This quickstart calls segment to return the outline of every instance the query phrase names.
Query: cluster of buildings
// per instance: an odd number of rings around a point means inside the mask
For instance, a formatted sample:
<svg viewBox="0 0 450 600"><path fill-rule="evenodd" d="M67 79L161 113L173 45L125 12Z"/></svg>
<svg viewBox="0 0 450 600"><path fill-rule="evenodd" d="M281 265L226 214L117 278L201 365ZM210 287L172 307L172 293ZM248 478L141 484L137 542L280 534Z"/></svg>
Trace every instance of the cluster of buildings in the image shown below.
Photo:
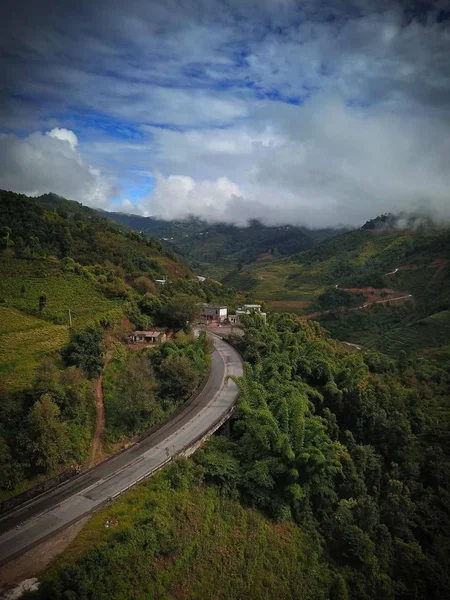
<svg viewBox="0 0 450 600"><path fill-rule="evenodd" d="M203 316L206 323L239 325L243 316L255 313L259 314L266 322L266 313L261 311L261 305L257 304L244 304L243 307L237 309L235 314L229 314L226 306L221 305L203 304Z"/></svg>
<svg viewBox="0 0 450 600"><path fill-rule="evenodd" d="M266 313L261 311L261 305L257 304L245 304L240 308L236 310L235 314L228 314L228 310L226 306L220 305L216 305L203 303L203 321L207 324L214 324L218 325L227 324L232 326L239 325L243 316L255 313L259 314L266 322ZM161 344L167 341L167 336L163 331L156 330L137 330L132 332L128 337L128 343L147 344Z"/></svg>

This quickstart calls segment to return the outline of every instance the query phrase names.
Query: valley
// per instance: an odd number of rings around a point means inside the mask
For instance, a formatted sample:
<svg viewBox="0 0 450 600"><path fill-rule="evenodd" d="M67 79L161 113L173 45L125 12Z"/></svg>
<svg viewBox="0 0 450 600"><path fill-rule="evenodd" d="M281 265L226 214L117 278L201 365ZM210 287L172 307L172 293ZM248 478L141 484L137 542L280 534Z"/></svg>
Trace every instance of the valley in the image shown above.
<svg viewBox="0 0 450 600"><path fill-rule="evenodd" d="M261 596L281 589L284 598L330 598L371 598L422 597L449 591L447 555L440 552L450 538L447 501L450 418L450 231L430 224L397 230L393 218L370 221L358 230L317 232L316 238L301 229L266 228L257 222L242 230L219 224L208 228L213 259L208 259L199 222L192 220L184 251L190 255L187 265L174 246L117 224L90 209L51 194L34 199L2 191L2 252L0 264L0 498L2 505L0 556L8 570L12 558L93 511L91 518L60 553L40 562L39 585L32 598L92 598L92 579L98 581L93 598L121 600L135 588L139 597L201 598L212 589L218 598L239 598L255 589ZM249 308L237 324L202 325L209 334L192 332L204 312L226 306L229 315L244 305L261 306L268 320ZM205 262L193 259L194 238ZM206 442L203 438L218 428L218 433ZM217 252L226 239L223 259Z"/></svg>
<svg viewBox="0 0 450 600"><path fill-rule="evenodd" d="M339 339L380 349L394 356L400 350L414 354L425 354L446 361L447 351L442 351L448 321L446 307L450 306L449 281L450 242L448 229L438 227L420 217L410 217L409 227L396 228L397 219L406 224L408 218L389 215L373 219L354 231L330 230L315 231L291 226L267 227L255 221L242 230L226 224L208 224L195 218L182 222L170 222L133 215L113 214L113 218L145 233L156 235L169 247L182 251L183 256L204 275L215 277L225 285L252 295L274 312L293 312L301 317L317 319ZM355 296L355 300L348 299L349 305L336 305L344 311L338 315L329 307L321 309L320 298L337 286ZM395 325L388 338L384 336L384 322ZM347 310L355 312L358 307L370 310L370 314L347 314Z"/></svg>
<svg viewBox="0 0 450 600"><path fill-rule="evenodd" d="M110 1L18 0L1 4L0 39L0 600L450 600L450 12L448 0L331 0L151 0Z"/></svg>

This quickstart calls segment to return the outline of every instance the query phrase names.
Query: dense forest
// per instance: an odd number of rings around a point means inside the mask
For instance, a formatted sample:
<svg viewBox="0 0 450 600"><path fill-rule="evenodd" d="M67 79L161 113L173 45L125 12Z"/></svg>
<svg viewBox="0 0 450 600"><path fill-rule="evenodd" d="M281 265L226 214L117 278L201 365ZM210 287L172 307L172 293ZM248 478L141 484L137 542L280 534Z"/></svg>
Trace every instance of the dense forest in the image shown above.
<svg viewBox="0 0 450 600"><path fill-rule="evenodd" d="M174 340L170 340L160 347L146 349L139 352L128 352L121 344L114 347L114 357L106 370L103 384L106 415L106 442L114 442L124 436L128 437L159 424L176 408L180 406L195 390L207 373L207 369L210 363L210 343L203 331L197 339L180 331Z"/></svg>
<svg viewBox="0 0 450 600"><path fill-rule="evenodd" d="M425 360L416 365L401 356L397 362L379 353L347 350L335 343L317 323L297 320L293 315L273 315L265 328L256 315L247 319L244 337L238 342L246 362L244 375L238 382L241 392L230 435L215 436L193 460L181 463L128 495L114 511L122 525L108 535L101 532L105 514L90 526L73 553L48 572L38 598L119 598L133 590L134 597L206 597L202 581L208 582L208 593L218 598L240 598L252 588L251 597L362 599L413 598L417 599L446 598L450 593L449 567L450 517L449 473L450 373ZM265 515L264 533L276 526L279 536L265 551L265 556L254 547L255 542L270 543L260 527L258 537L247 533L253 509ZM174 513L160 512L162 496L179 509ZM243 571L231 557L236 550L246 567ZM137 579L128 564L133 560L140 564ZM195 512L192 502L204 507L204 514ZM206 560L203 543L211 549ZM226 513L231 529L223 522ZM182 544L175 532L185 536ZM207 533L212 526L216 536Z"/></svg>

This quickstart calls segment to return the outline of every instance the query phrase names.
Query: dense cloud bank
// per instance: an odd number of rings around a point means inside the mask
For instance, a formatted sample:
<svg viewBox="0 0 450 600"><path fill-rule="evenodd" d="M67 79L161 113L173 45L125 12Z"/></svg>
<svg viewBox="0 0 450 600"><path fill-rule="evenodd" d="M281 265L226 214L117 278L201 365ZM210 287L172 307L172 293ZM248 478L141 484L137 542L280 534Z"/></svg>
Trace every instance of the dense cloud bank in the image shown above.
<svg viewBox="0 0 450 600"><path fill-rule="evenodd" d="M10 11L0 43L6 54L0 145L0 187L31 193L55 192L93 205L176 218L194 214L210 219L241 223L252 217L271 223L288 222L319 226L342 224L356 225L382 212L430 210L441 220L450 218L450 30L445 3L280 1L172 2L81 2L71 9L50 1L48 11L23 1L23 11Z"/></svg>

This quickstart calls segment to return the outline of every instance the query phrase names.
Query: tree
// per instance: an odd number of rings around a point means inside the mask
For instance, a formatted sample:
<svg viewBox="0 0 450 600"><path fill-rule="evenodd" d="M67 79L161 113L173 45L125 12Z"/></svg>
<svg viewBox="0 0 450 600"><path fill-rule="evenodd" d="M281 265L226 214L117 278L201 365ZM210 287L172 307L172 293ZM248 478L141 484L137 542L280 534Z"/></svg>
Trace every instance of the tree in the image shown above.
<svg viewBox="0 0 450 600"><path fill-rule="evenodd" d="M8 249L11 243L10 236L12 232L11 228L7 226L4 226L0 228L0 232L1 238L4 243L6 249Z"/></svg>
<svg viewBox="0 0 450 600"><path fill-rule="evenodd" d="M156 287L154 283L147 276L141 276L134 280L132 285L136 291L142 295L149 293L155 295L156 293Z"/></svg>
<svg viewBox="0 0 450 600"><path fill-rule="evenodd" d="M162 390L163 394L176 399L184 399L192 393L198 384L199 376L188 357L186 356L173 355L165 359L161 364L160 369L160 373L162 381Z"/></svg>
<svg viewBox="0 0 450 600"><path fill-rule="evenodd" d="M39 297L39 312L42 313L45 307L47 302L47 298L45 294L44 293L40 293L42 294Z"/></svg>
<svg viewBox="0 0 450 600"><path fill-rule="evenodd" d="M158 297L150 293L146 293L139 301L138 304L140 311L144 314L148 316L152 316L153 317L159 315L161 308L161 302Z"/></svg>
<svg viewBox="0 0 450 600"><path fill-rule="evenodd" d="M98 377L101 373L104 365L102 356L101 343L103 336L101 329L90 327L85 330L78 332L72 332L70 342L61 352L63 358L68 365L73 365L82 368L89 378Z"/></svg>
<svg viewBox="0 0 450 600"><path fill-rule="evenodd" d="M44 394L31 410L27 419L27 433L29 440L29 445L31 463L47 472L55 470L66 458L68 451L67 425L59 420L60 411L57 405L53 401L50 394Z"/></svg>
<svg viewBox="0 0 450 600"><path fill-rule="evenodd" d="M124 304L124 310L127 315L132 323L137 329L141 329L145 330L150 327L152 323L152 319L147 315L142 313L137 303L133 301L129 301Z"/></svg>
<svg viewBox="0 0 450 600"><path fill-rule="evenodd" d="M145 424L148 428L155 423L160 415L161 410L156 401L156 381L154 371L147 355L132 354L127 359L124 367L117 381L117 391L114 395L116 400L111 406L110 415L107 415L109 422L119 430L124 430L130 434L134 433Z"/></svg>
<svg viewBox="0 0 450 600"><path fill-rule="evenodd" d="M49 358L44 358L38 365L36 368L35 377L33 384L33 393L35 398L40 398L43 394L50 393L53 399L58 403L58 399L64 396L64 392L59 382L59 372L53 360Z"/></svg>
<svg viewBox="0 0 450 600"><path fill-rule="evenodd" d="M12 462L12 458L10 448L7 442L3 436L0 436L0 490L11 489L17 481L17 466Z"/></svg>
<svg viewBox="0 0 450 600"><path fill-rule="evenodd" d="M173 295L168 299L162 311L169 323L176 328L182 328L186 326L188 322L190 323L200 316L200 307L196 297L185 294Z"/></svg>

